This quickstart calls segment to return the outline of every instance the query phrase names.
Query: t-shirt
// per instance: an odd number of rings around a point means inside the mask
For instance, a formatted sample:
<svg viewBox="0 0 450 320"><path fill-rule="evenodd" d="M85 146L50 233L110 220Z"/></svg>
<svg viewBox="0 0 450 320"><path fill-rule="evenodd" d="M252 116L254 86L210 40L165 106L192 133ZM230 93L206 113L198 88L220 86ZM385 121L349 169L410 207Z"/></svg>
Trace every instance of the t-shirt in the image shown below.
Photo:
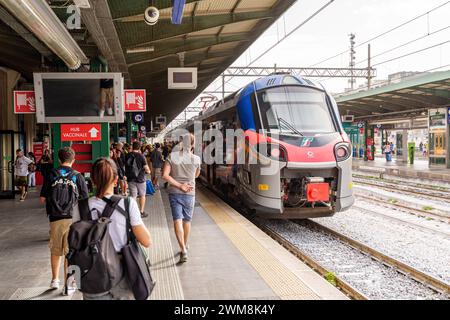
<svg viewBox="0 0 450 320"><path fill-rule="evenodd" d="M162 158L162 154L160 150L158 149L156 149L151 152L150 156L153 168L162 168L164 163Z"/></svg>
<svg viewBox="0 0 450 320"><path fill-rule="evenodd" d="M18 176L22 177L26 177L28 174L28 165L32 163L33 161L28 158L24 156L20 157L19 156L16 160L15 167L15 174Z"/></svg>
<svg viewBox="0 0 450 320"><path fill-rule="evenodd" d="M127 244L127 237L126 218L119 211L115 210L110 217L111 221L109 228L109 233L116 252L120 252L123 247ZM96 197L92 197L88 201L93 220L97 220L105 208L106 202ZM138 207L137 203L134 199L130 198L130 204L129 208L130 222L131 226L138 226L143 224L140 211ZM73 212L73 223L81 220L78 208ZM121 200L118 205L123 209L125 209L125 204L124 200ZM107 196L106 198L111 198L111 196Z"/></svg>
<svg viewBox="0 0 450 320"><path fill-rule="evenodd" d="M144 166L146 166L147 162L145 158L141 153L137 152L130 152L126 157L126 163L128 163L129 156L130 157L135 157L137 165L140 170L139 174L137 178L138 179L128 179L129 183L130 182L142 183L146 181L145 175L145 171Z"/></svg>
<svg viewBox="0 0 450 320"><path fill-rule="evenodd" d="M180 183L188 183L194 187L193 191L187 194L191 195L195 195L195 182L197 170L200 168L201 161L199 157L190 152L181 152L180 151L171 153L167 159L167 163L171 165L171 171L170 176ZM170 186L168 190L169 193L173 193L186 194L178 189L172 186Z"/></svg>

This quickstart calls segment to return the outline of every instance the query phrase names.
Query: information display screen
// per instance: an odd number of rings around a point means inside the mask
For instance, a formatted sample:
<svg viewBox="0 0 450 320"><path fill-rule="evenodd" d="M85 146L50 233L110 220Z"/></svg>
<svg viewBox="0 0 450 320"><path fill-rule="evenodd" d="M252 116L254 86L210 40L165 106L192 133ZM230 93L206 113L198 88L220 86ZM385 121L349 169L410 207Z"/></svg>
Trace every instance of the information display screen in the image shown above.
<svg viewBox="0 0 450 320"><path fill-rule="evenodd" d="M115 73L42 73L40 74L35 74L35 83L37 119L39 123L67 123L80 122L84 123L101 122L124 122L123 97L123 81L121 74Z"/></svg>

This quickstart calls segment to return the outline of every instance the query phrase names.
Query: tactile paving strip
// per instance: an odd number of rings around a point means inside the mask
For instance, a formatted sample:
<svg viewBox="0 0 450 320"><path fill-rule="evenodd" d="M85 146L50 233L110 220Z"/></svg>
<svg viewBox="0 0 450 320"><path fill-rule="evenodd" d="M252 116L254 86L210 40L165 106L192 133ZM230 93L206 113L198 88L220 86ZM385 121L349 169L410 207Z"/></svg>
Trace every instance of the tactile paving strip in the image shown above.
<svg viewBox="0 0 450 320"><path fill-rule="evenodd" d="M65 296L61 295L62 289L57 290L49 289L49 287L33 287L31 288L18 288L11 296L8 300L78 300L82 299L81 295L82 294L78 292L71 296Z"/></svg>
<svg viewBox="0 0 450 320"><path fill-rule="evenodd" d="M147 209L149 213L149 218L144 220L151 233L152 245L149 251L149 255L152 266L151 268L152 276L156 282L155 288L149 300L183 300L184 298L182 287L176 267L176 263L173 251L163 203L159 190L151 197L147 197Z"/></svg>
<svg viewBox="0 0 450 320"><path fill-rule="evenodd" d="M221 201L208 191L202 190L197 193L197 198L205 210L216 223L219 227L241 253L248 262L258 273L271 289L283 300L313 300L320 299L318 295L303 282L291 271L286 266L282 264L265 248L252 236L249 234L245 228L234 220L227 211L232 209L217 205L214 201Z"/></svg>

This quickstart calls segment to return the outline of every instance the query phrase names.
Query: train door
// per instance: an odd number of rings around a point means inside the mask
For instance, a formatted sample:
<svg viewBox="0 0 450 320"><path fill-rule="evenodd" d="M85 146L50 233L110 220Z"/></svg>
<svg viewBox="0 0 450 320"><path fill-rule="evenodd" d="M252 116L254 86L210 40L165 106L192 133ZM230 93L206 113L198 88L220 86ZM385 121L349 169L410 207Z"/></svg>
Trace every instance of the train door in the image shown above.
<svg viewBox="0 0 450 320"><path fill-rule="evenodd" d="M14 174L15 143L15 135L13 131L0 131L0 199L13 199L15 195Z"/></svg>

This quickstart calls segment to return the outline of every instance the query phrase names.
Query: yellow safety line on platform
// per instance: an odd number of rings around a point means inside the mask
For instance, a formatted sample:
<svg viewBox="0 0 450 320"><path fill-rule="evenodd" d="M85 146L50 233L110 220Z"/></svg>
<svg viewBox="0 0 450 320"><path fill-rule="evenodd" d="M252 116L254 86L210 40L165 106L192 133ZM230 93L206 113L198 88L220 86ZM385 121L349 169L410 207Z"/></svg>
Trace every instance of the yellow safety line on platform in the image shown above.
<svg viewBox="0 0 450 320"><path fill-rule="evenodd" d="M221 201L209 192L202 190L197 193L198 200L203 208L240 252L242 255L280 299L287 300L315 300L321 298L315 293L291 271L284 265L282 264L247 231L244 227L232 219L228 211L215 203L214 200Z"/></svg>

